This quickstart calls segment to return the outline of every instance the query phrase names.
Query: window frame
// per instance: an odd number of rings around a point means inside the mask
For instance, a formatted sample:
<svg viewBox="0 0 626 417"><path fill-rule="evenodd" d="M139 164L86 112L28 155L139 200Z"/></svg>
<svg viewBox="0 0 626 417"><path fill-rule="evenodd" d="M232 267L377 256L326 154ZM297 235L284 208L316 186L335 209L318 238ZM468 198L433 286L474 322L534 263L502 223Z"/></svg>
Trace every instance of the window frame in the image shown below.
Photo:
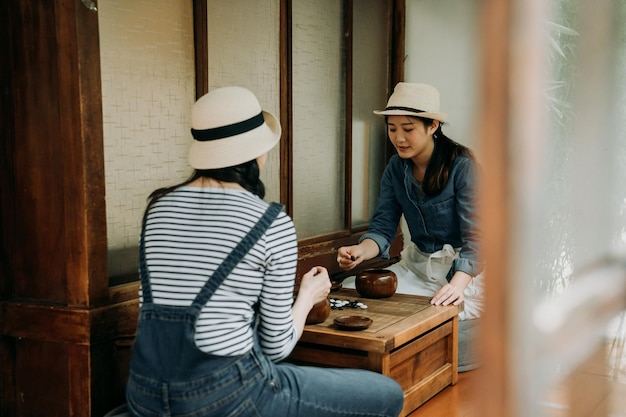
<svg viewBox="0 0 626 417"><path fill-rule="evenodd" d="M400 229L390 251L390 260L375 259L365 262L355 270L344 272L339 269L336 260L336 252L339 247L356 243L358 239L367 229L367 225L352 227L352 134L351 123L346 123L345 132L346 147L345 182L345 202L344 221L347 227L343 230L321 236L299 240L299 250L298 277L315 265L324 265L334 279L339 279L363 269L385 266L397 259L402 248L402 237ZM286 205L288 214L293 215L293 174L293 135L291 123L293 119L292 98L292 70L291 63L292 39L291 0L280 0L280 63L281 119L285 133L281 139L280 172L281 202ZM389 26L391 33L389 34L390 44L388 94L397 82L403 80L404 70L405 0L389 0L391 9ZM346 36L346 55L345 59L346 73L346 90L345 95L346 109L345 120L352 120L352 91L353 81L352 72L353 50L352 45L354 0L343 0L344 24ZM386 160L392 155L392 146L387 143Z"/></svg>
<svg viewBox="0 0 626 417"><path fill-rule="evenodd" d="M297 278L314 265L324 265L334 279L340 279L361 269L385 266L397 259L402 248L402 235L400 229L392 245L389 260L376 259L365 262L356 270L344 272L339 269L336 260L336 251L341 246L354 244L366 230L367 225L352 227L351 181L352 175L352 138L351 123L346 123L346 132L345 197L346 202L344 216L345 229L329 234L298 240L299 256ZM280 182L280 202L285 205L287 213L293 217L293 190L295 186L293 176L293 145L292 50L292 0L280 0L279 64L280 72L280 118L283 132L280 143ZM389 0L390 8L390 43L388 93L404 77L405 27L405 19L406 9L405 0ZM207 0L193 0L196 65L196 99L208 91L208 77ZM344 26L346 30L346 120L352 120L352 28L354 0L343 0ZM393 148L387 143L386 160L392 155Z"/></svg>

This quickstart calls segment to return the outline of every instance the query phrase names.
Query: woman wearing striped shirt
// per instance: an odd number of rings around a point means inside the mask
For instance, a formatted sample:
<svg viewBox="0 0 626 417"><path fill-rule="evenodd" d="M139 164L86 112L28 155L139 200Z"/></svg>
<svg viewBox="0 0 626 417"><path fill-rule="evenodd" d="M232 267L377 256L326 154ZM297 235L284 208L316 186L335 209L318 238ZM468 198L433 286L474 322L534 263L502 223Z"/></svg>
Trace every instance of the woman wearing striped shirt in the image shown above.
<svg viewBox="0 0 626 417"><path fill-rule="evenodd" d="M262 110L254 94L242 87L224 87L212 91L199 99L192 109L192 144L188 161L195 171L187 182L152 192L144 218L140 247L141 309L127 387L127 402L131 413L137 416L397 416L402 409L403 395L399 384L385 376L364 370L330 369L297 366L282 362L290 353L301 335L310 309L329 295L330 283L326 269L318 266L303 275L297 298L293 301L294 281L297 263L297 240L293 222L278 206L262 201L265 191L259 175L269 152L280 139L280 124L274 116Z"/></svg>

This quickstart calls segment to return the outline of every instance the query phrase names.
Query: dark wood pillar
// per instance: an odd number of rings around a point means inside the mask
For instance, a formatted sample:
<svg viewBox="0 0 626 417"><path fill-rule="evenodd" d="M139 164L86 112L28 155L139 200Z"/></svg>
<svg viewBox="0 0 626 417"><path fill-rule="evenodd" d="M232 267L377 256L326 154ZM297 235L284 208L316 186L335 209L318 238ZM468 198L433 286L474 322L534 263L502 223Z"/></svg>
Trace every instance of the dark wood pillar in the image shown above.
<svg viewBox="0 0 626 417"><path fill-rule="evenodd" d="M0 263L0 415L5 416L100 416L122 399L122 381L116 366L115 340L120 332L133 334L137 300L113 300L108 284L101 89L98 23L97 13L78 0L6 0L0 7L1 48L0 82L2 86L0 104L2 150L0 158L1 228L2 241Z"/></svg>

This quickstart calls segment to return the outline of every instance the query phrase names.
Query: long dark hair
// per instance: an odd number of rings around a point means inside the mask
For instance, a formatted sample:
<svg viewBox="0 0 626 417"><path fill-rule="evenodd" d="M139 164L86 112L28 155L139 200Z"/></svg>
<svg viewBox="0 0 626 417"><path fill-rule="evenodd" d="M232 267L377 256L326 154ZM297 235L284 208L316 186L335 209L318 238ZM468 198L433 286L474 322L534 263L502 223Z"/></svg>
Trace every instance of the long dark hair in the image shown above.
<svg viewBox="0 0 626 417"><path fill-rule="evenodd" d="M443 189L447 183L452 165L457 156L465 156L474 159L474 155L471 149L451 139L442 132L442 127L443 123L440 121L437 130L433 133L434 145L434 149L424 175L424 179L422 183L422 188L425 194L431 196L439 194ZM426 128L432 125L433 119L415 117L423 123Z"/></svg>
<svg viewBox="0 0 626 417"><path fill-rule="evenodd" d="M265 195L265 188L263 183L260 178L260 170L256 159L252 160L239 165L215 169L199 170L195 170L189 178L182 183L168 187L160 188L152 192L148 198L148 209L162 197L167 194L200 178L211 178L218 181L237 183L247 190L263 199Z"/></svg>

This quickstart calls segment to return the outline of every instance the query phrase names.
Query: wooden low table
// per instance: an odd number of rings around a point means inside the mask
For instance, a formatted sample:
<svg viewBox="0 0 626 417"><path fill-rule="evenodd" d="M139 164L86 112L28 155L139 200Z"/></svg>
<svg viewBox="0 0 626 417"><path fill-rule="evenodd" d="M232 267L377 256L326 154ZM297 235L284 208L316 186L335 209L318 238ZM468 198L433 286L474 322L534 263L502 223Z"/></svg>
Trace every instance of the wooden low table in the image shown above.
<svg viewBox="0 0 626 417"><path fill-rule="evenodd" d="M458 306L431 306L429 297L401 294L395 294L391 297L382 299L368 299L360 297L354 289L342 289L331 294L331 298L351 301L357 299L367 305L369 309L349 308L342 310L331 310L330 316L323 323L305 326L303 335L289 358L292 362L322 366L368 369L392 377L403 387L405 401L401 416L406 416L447 386L455 384L458 379ZM342 315L368 316L373 322L369 328L357 331L343 330L334 324L334 319Z"/></svg>

